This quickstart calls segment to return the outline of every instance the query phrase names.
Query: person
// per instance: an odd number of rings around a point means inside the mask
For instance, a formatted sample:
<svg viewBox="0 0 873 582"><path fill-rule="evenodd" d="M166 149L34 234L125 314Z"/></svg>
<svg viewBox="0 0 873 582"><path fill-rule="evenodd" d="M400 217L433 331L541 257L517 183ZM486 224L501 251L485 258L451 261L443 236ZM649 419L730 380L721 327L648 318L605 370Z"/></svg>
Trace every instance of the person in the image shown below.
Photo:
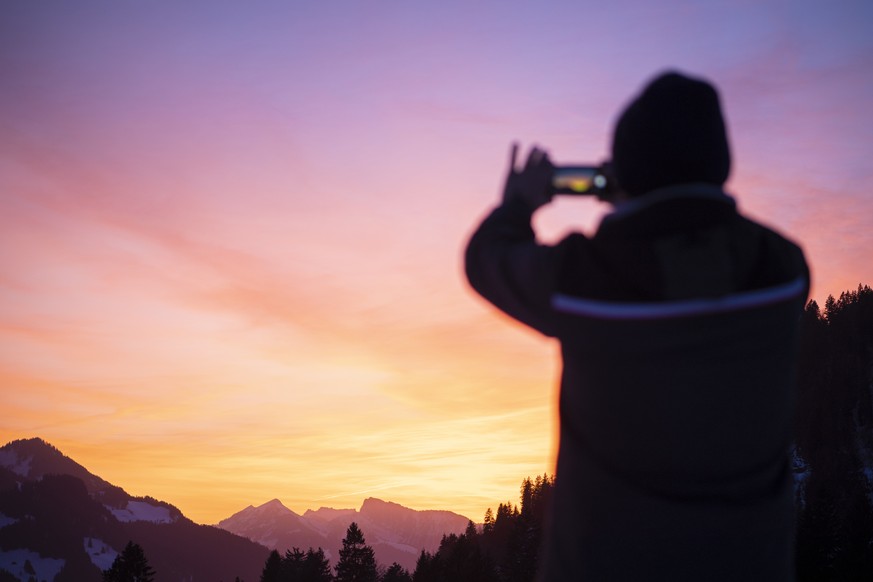
<svg viewBox="0 0 873 582"><path fill-rule="evenodd" d="M481 222L469 241L464 259L469 284L494 306L541 333L559 339L563 363L559 403L560 437L552 507L546 522L539 578L548 581L692 580L697 581L787 581L793 579L793 491L790 453L793 437L793 380L799 319L809 292L809 271L801 248L778 233L742 215L723 187L730 172L730 151L718 92L710 82L671 70L655 77L620 115L613 133L611 165L619 193L592 237L575 232L554 245L538 244L530 221L534 211L551 200L553 166L545 150L533 149L522 169L515 168L515 145L501 203Z"/></svg>

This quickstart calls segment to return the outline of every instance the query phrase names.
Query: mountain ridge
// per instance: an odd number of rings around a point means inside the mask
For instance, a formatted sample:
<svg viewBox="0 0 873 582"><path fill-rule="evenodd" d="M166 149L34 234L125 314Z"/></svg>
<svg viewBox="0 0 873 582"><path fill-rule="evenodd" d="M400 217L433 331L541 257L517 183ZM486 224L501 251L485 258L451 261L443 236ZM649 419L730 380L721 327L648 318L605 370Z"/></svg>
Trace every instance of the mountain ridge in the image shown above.
<svg viewBox="0 0 873 582"><path fill-rule="evenodd" d="M136 497L91 472L45 440L35 437L14 440L0 447L0 580L6 574L23 581L30 577L23 564L30 563L37 579L58 582L100 582L104 571L130 539L141 545L157 574L154 582L167 582L184 579L231 580L237 576L245 580L258 580L269 550L324 548L326 557L335 562L349 523L358 522L379 563L387 566L395 561L411 571L422 550L435 552L443 535L463 532L470 519L447 510L417 510L373 497L364 499L359 509L321 507L298 514L274 498L258 506L250 505L214 525L196 524L172 504L146 496ZM197 554L210 547L207 560Z"/></svg>
<svg viewBox="0 0 873 582"><path fill-rule="evenodd" d="M444 535L463 533L470 521L467 517L447 510L415 510L394 502L371 497L364 500L359 510L320 507L317 511L309 509L301 516L275 499L258 506L250 506L217 523L218 527L252 540L282 553L295 547L304 550L310 548L322 548L327 558L332 560L336 558L349 525L355 521L363 532L368 545L373 547L378 562L388 566L395 561L408 570L414 570L416 562L422 551L435 552Z"/></svg>
<svg viewBox="0 0 873 582"><path fill-rule="evenodd" d="M174 505L148 497L135 497L92 473L42 438L13 440L0 448L0 579L26 581L31 579L59 582L102 582L102 573L131 539L142 547L156 573L155 582L175 582L179 580L232 580L237 576L245 580L257 580L270 549L216 527L199 525L187 518Z"/></svg>

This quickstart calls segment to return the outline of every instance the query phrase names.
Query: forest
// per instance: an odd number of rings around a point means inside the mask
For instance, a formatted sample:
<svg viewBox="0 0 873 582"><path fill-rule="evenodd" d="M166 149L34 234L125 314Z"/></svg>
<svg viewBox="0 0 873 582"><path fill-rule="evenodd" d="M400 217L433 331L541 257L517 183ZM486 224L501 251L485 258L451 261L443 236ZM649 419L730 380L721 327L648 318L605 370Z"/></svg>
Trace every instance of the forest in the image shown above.
<svg viewBox="0 0 873 582"><path fill-rule="evenodd" d="M857 290L842 293L839 298L828 297L822 310L815 301L810 301L803 314L798 379L796 447L794 456L797 512L797 569L799 582L834 580L873 580L873 440L873 290L868 286L859 286Z"/></svg>

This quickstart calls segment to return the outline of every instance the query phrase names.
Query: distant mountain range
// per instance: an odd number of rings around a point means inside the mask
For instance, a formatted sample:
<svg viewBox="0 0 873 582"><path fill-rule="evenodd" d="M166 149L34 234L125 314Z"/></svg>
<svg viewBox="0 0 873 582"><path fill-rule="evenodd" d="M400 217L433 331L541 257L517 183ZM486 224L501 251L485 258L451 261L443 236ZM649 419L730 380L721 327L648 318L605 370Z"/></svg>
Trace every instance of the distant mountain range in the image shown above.
<svg viewBox="0 0 873 582"><path fill-rule="evenodd" d="M276 499L254 508L250 506L214 526L195 524L172 505L149 497L135 497L95 475L41 439L16 440L0 448L0 581L101 582L102 575L129 540L140 544L156 574L155 582L177 582L196 580L233 582L237 577L248 582L257 582L270 550L321 548L334 562L349 523L356 521L376 553L377 561L387 566L396 561L411 571L422 549L435 551L443 534L463 532L469 520L448 511L418 511L377 499L366 499L360 510L322 508L299 516Z"/></svg>
<svg viewBox="0 0 873 582"><path fill-rule="evenodd" d="M361 510L322 508L316 511L308 510L301 516L286 507L277 498L258 507L251 506L218 523L218 527L282 552L294 546L303 550L321 547L331 562L335 561L350 522L356 522L364 534L368 545L373 547L378 562L385 565L395 562L412 571L423 549L432 553L436 551L444 534L462 533L470 521L467 517L448 511L417 511L398 504L371 498L364 500Z"/></svg>

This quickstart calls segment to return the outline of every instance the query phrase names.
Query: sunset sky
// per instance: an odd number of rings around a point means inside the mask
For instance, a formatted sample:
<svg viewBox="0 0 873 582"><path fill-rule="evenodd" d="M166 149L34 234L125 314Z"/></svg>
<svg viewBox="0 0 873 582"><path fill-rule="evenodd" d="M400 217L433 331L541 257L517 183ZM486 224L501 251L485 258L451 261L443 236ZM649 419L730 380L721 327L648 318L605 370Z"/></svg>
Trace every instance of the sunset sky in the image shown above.
<svg viewBox="0 0 873 582"><path fill-rule="evenodd" d="M868 1L634 1L278 0L274 1L8 0L0 4L0 442L39 436L127 492L172 502L196 522L213 523L245 507L279 497L289 508L358 507L370 495L420 509L452 509L480 522L486 508L516 498L522 478L553 471L558 346L501 316L471 292L462 277L461 251L472 229L497 200L511 141L544 145L558 162L599 162L607 156L615 115L651 76L669 67L710 78L721 89L735 160L728 188L744 211L802 243L813 270L815 300L873 282L873 5ZM544 241L554 241L572 227L591 233L607 208L592 200L561 200L535 216Z"/></svg>

